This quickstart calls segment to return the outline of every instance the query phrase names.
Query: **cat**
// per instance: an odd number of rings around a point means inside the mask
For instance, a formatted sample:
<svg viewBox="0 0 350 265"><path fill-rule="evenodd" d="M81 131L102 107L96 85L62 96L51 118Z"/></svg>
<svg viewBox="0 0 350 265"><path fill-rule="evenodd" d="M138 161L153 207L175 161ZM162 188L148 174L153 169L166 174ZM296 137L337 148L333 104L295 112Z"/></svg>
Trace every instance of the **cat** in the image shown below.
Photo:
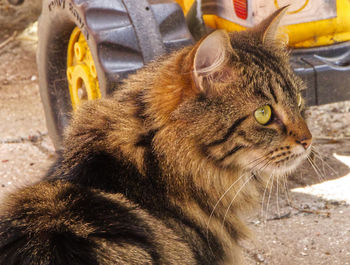
<svg viewBox="0 0 350 265"><path fill-rule="evenodd" d="M214 31L194 45L160 58L129 77L111 97L85 103L74 114L64 137L64 148L56 162L41 181L10 194L1 208L0 227L0 264L85 264L243 264L239 241L251 234L239 215L255 206L270 177L282 177L295 169L310 153L312 136L303 118L304 104L299 91L305 86L289 66L287 48L275 37L279 23L286 9L282 7L253 28L240 32L228 33L223 30Z"/></svg>

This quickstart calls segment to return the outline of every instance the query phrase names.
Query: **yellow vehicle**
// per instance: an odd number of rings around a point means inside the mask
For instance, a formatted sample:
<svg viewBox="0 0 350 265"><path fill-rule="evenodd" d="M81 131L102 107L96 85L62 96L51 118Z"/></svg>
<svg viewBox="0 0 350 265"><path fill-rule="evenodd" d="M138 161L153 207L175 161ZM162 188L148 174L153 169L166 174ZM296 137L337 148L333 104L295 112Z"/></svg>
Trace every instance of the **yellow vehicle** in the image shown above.
<svg viewBox="0 0 350 265"><path fill-rule="evenodd" d="M194 42L205 34L215 29L225 29L229 31L239 31L253 26L276 9L289 4L288 12L284 19L284 37L292 51L291 62L295 72L303 78L308 86L305 95L309 104L322 104L350 98L350 4L350 0L264 0L125 0L44 0L39 25L39 52L37 57L39 70L39 79L41 95L45 111L49 133L56 147L59 148L63 129L68 122L70 112L75 109L85 100L91 100L105 96L118 88L118 84L130 73L134 72L156 57Z"/></svg>
<svg viewBox="0 0 350 265"><path fill-rule="evenodd" d="M199 8L206 25L212 28L219 29L225 29L229 31L239 31L253 26L275 10L286 5L289 5L287 13L282 22L285 27L284 30L289 38L288 44L294 48L307 48L319 46L330 45L350 40L350 2L342 0L322 1L324 0L295 0L291 1L279 0L272 0L268 1L260 0L251 1L247 0L216 0L198 1L198 3L194 0L176 0L187 15L194 3L197 9Z"/></svg>

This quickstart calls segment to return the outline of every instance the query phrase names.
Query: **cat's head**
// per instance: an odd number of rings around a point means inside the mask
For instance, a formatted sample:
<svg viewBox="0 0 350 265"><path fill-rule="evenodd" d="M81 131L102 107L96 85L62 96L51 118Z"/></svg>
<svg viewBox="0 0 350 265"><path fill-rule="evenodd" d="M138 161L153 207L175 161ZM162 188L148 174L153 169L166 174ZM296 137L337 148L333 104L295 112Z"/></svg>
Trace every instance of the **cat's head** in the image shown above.
<svg viewBox="0 0 350 265"><path fill-rule="evenodd" d="M227 169L240 167L252 171L281 175L293 170L306 158L310 151L312 136L303 118L304 105L300 90L304 88L302 82L293 72L290 66L286 49L283 43L276 38L276 34L279 22L285 11L282 7L252 30L231 33L221 30L215 31L204 38L194 47L189 57L192 61L191 73L193 97L182 102L173 114L174 120L180 120L186 125L181 129L183 134L195 140L198 152L217 167Z"/></svg>

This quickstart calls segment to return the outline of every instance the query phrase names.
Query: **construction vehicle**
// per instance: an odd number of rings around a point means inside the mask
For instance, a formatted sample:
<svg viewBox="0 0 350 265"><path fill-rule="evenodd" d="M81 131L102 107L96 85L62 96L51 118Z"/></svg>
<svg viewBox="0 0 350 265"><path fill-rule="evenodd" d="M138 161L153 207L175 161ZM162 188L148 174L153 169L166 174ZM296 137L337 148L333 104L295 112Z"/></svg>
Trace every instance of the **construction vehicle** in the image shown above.
<svg viewBox="0 0 350 265"><path fill-rule="evenodd" d="M134 0L44 0L38 28L39 38L37 59L39 71L39 85L49 133L56 148L60 147L63 130L68 123L71 111L77 109L82 102L104 97L117 89L123 79L160 55L193 43L213 29L225 29L229 31L238 31L252 27L275 10L285 5L290 4L283 23L291 53L291 63L295 72L303 78L308 88L304 93L308 103L314 105L350 99L350 0L295 0L290 2L283 0Z"/></svg>

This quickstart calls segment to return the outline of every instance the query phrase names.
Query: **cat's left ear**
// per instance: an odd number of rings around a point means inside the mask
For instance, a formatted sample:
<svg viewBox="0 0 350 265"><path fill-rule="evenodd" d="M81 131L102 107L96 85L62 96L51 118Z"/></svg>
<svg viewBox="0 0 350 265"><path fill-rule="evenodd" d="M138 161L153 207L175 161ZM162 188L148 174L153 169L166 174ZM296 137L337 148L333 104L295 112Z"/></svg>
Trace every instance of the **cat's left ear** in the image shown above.
<svg viewBox="0 0 350 265"><path fill-rule="evenodd" d="M278 35L278 31L280 24L280 23L286 12L289 6L290 5L287 5L277 10L268 17L263 20L262 22L252 29L252 30L256 35L257 33L259 37L263 43L268 45L274 43L274 44L278 44L285 45L285 41L279 36Z"/></svg>
<svg viewBox="0 0 350 265"><path fill-rule="evenodd" d="M202 92L208 92L209 81L215 81L213 82L222 81L227 75L226 69L228 54L232 49L230 42L230 38L227 32L223 30L216 30L198 42L195 48L195 53L193 59L193 76L194 82L197 88Z"/></svg>

